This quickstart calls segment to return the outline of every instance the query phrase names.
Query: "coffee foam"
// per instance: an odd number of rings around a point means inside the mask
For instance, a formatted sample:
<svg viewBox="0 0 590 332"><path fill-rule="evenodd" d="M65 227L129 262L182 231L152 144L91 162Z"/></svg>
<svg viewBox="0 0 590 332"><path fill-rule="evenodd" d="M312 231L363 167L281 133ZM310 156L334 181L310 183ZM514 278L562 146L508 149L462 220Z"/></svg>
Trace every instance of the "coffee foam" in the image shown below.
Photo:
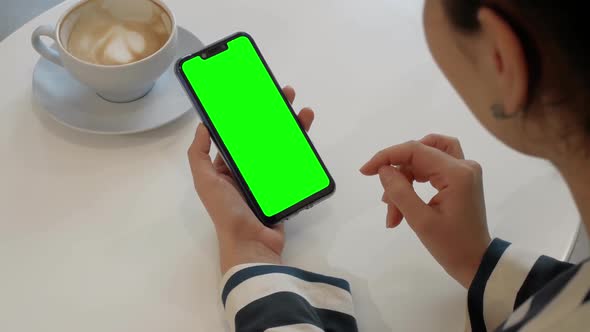
<svg viewBox="0 0 590 332"><path fill-rule="evenodd" d="M67 49L72 55L84 61L102 65L119 65L131 63L147 57L159 50L168 40L172 30L172 22L163 8L150 0L94 0L84 4L74 11L76 20L71 29L67 43Z"/></svg>

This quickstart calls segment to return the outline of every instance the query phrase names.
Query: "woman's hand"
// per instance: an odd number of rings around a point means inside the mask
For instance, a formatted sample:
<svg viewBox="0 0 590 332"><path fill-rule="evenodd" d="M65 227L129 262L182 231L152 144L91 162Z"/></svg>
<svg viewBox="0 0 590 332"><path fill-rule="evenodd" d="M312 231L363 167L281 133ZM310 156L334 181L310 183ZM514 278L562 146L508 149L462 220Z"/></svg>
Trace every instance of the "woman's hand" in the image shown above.
<svg viewBox="0 0 590 332"><path fill-rule="evenodd" d="M280 264L282 251L284 247L284 229L282 224L272 229L264 226L253 213L242 196L235 181L220 155L218 155L213 163L209 155L211 143L209 132L204 125L200 124L197 129L194 140L188 151L188 156L196 190L214 223L218 238L220 253L220 262L222 273L226 272L232 267L240 264L253 263L259 263ZM298 115L299 120L305 129L309 131L315 115L311 109L305 108ZM291 104L295 98L295 90L290 87L286 87L282 90Z"/></svg>
<svg viewBox="0 0 590 332"><path fill-rule="evenodd" d="M491 240L487 225L482 180L482 169L476 162L464 160L463 152L457 139L439 135L430 135L419 141L408 142L388 148L378 153L360 170L365 175L379 175L385 191L383 200L388 206L387 224L390 229L396 227L404 217L428 250L449 274L465 287L469 287ZM413 189L413 181L424 183L428 182L439 191L428 203L423 202Z"/></svg>

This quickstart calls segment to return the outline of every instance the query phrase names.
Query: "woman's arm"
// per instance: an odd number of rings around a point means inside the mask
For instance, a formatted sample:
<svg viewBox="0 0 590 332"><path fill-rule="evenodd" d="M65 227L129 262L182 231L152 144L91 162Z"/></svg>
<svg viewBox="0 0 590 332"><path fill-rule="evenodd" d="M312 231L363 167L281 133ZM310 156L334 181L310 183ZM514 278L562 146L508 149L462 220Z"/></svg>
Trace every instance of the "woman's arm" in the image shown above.
<svg viewBox="0 0 590 332"><path fill-rule="evenodd" d="M573 267L572 264L561 262L549 257L531 254L500 239L496 239L492 242L484 256L468 292L468 308L470 324L472 331L493 331L501 325L519 307L527 300L559 275Z"/></svg>
<svg viewBox="0 0 590 332"><path fill-rule="evenodd" d="M226 317L232 331L273 331L273 327L279 331L328 331L357 332L357 327L349 284L345 280L321 275L286 266L251 264L237 266L229 270L223 279L223 285L221 297Z"/></svg>

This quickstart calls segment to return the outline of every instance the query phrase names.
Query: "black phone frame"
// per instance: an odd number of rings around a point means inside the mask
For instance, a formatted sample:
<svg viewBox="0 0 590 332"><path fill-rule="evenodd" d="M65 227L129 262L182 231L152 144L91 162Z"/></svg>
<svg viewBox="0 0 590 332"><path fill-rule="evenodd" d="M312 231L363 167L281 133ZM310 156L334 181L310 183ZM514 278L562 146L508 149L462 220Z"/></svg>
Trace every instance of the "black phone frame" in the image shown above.
<svg viewBox="0 0 590 332"><path fill-rule="evenodd" d="M192 54L183 57L176 62L175 67L175 72L180 82L195 108L203 123L209 131L211 137L243 193L247 203L259 220L264 224L268 226L273 226L288 218L297 214L304 209L308 209L331 196L336 191L336 185L334 180L317 151L299 120L290 103L287 99L254 40L250 35L244 32L238 32L229 36L207 46L203 49ZM212 122L204 109L200 100L182 69L182 65L187 61L207 53L212 50L217 50L224 47L231 41L240 37L245 37L249 39L283 99L315 155L329 179L329 185L324 189L289 208L280 212L273 216L269 217L264 214L246 182Z"/></svg>

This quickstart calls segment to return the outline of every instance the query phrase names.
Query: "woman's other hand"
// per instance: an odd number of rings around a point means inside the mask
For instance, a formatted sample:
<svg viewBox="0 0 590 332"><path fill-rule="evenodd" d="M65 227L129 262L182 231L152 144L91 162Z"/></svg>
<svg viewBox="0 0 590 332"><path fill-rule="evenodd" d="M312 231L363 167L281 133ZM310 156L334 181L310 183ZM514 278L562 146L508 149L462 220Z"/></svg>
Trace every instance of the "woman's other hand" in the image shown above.
<svg viewBox="0 0 590 332"><path fill-rule="evenodd" d="M428 250L449 274L465 287L469 287L491 240L487 225L482 180L482 169L476 162L465 160L458 139L440 135L430 135L419 141L414 141L390 147L378 153L360 169L362 173L369 176L379 175L385 193L382 200L388 205L387 223L389 228L395 228L404 217ZM428 202L424 202L415 192L413 186L414 181L423 183L428 182L439 192Z"/></svg>

